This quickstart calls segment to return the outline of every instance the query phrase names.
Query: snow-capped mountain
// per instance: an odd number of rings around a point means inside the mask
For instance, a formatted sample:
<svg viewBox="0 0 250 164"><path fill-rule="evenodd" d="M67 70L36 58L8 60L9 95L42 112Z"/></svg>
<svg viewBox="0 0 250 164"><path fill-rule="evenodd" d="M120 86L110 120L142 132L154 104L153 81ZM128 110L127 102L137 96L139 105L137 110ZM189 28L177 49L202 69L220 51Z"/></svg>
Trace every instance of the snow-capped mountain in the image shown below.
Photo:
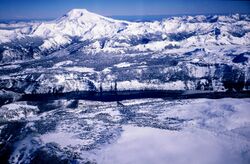
<svg viewBox="0 0 250 164"><path fill-rule="evenodd" d="M72 43L73 38L77 37L81 41L89 40L91 43L86 48L93 48L98 50L102 49L116 52L117 48L130 49L144 51L147 49L156 50L162 50L167 46L171 46L171 45L184 47L197 46L220 45L229 45L233 44L246 45L250 45L250 30L249 17L237 15L227 16L220 16L208 17L204 16L188 17L177 17L170 19L166 19L160 22L143 22L135 23L124 21L119 21L101 16L90 12L84 9L74 9L61 18L53 22L45 23L33 28L31 35L41 37L45 39L44 44L39 48L44 49L48 49L58 47ZM145 48L144 43L149 43Z"/></svg>
<svg viewBox="0 0 250 164"><path fill-rule="evenodd" d="M134 22L120 21L98 15L90 12L84 9L74 9L55 21L45 22L27 27L11 30L1 30L0 37L0 43L12 42L12 40L21 39L26 37L39 38L43 40L42 44L38 46L41 51L53 49L54 50L73 43L76 41L86 42L82 48L86 51L97 52L104 51L113 52L146 51L150 50L155 51L161 51L170 47L210 46L219 45L250 45L250 19L248 15L239 15L239 14L228 16L189 16L168 18L160 22Z"/></svg>
<svg viewBox="0 0 250 164"><path fill-rule="evenodd" d="M2 28L0 35L0 59L2 63L0 67L0 88L23 93L38 93L65 92L80 90L97 90L101 87L107 91L114 88L115 82L118 90L141 90L148 89L171 90L225 90L229 89L240 90L249 88L250 82L249 54L250 50L250 19L249 15L211 16L188 16L167 18L161 21L147 22L131 22L113 19L101 16L83 9L75 9L58 19L53 21L2 26L16 28Z"/></svg>
<svg viewBox="0 0 250 164"><path fill-rule="evenodd" d="M76 36L84 38L85 37L86 39L91 36L85 36L87 35L85 34L93 36L89 39L104 37L104 36L114 34L113 30L121 27L122 26L122 22L118 21L95 14L87 11L88 10L82 9L74 9L72 10L62 17L54 21L40 24L32 33L32 35L35 35L40 36L46 38L50 37L54 37L56 35L64 35L72 37L76 37Z"/></svg>
<svg viewBox="0 0 250 164"><path fill-rule="evenodd" d="M84 9L74 9L62 17L57 20L50 22L43 23L37 26L38 27L33 27L33 30L30 35L40 37L45 39L44 44L40 47L43 49L58 47L62 45L69 44L73 41L73 39L77 37L82 41L87 40L91 40L103 38L112 38L117 32L117 31L125 26L125 22L118 21L95 14L88 11Z"/></svg>

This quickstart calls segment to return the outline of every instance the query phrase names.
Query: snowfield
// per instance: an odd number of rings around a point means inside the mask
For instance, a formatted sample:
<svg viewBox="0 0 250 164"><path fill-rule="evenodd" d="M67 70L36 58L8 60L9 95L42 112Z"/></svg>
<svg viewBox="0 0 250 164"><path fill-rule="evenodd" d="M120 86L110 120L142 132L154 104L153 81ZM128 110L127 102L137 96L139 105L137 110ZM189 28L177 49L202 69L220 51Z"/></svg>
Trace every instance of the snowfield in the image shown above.
<svg viewBox="0 0 250 164"><path fill-rule="evenodd" d="M36 163L37 160L41 160L46 163L51 160L66 161L77 163L82 163L86 162L95 163L136 163L140 164L151 163L175 163L179 164L190 163L219 164L224 163L235 164L233 163L244 164L249 163L250 157L250 118L250 113L248 107L250 104L250 99L222 99L212 100L206 99L184 100L176 100L170 101L159 99L143 99L139 100L127 100L119 102L106 102L76 101L59 100L42 104L38 102L28 106L24 103L16 103L0 107L1 112L11 111L4 117L5 121L11 123L14 117L17 122L11 124L1 126L1 135L5 134L5 138L9 138L9 142L15 144L14 150L9 158L9 162L20 163ZM23 118L23 113L13 113L13 110L19 111L17 105L27 109L32 109L36 112ZM15 136L5 133L5 129L11 131ZM20 128L18 122L23 122ZM19 128L11 128L15 125ZM20 139L15 140L16 136Z"/></svg>

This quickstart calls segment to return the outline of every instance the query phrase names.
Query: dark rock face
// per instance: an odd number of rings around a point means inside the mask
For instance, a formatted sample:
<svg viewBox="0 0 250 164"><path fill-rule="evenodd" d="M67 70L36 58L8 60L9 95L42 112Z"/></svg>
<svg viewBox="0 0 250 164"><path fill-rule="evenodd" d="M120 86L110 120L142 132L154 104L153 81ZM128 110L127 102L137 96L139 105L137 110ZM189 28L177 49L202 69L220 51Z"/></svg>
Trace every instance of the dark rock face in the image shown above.
<svg viewBox="0 0 250 164"><path fill-rule="evenodd" d="M22 95L18 93L12 91L0 90L0 106L5 104L17 101L22 97Z"/></svg>
<svg viewBox="0 0 250 164"><path fill-rule="evenodd" d="M226 65L225 70L223 77L223 83L226 89L228 89L230 91L234 90L239 91L243 90L244 86L246 85L245 82L245 75L241 70L237 69L233 69L232 67L228 66L227 67Z"/></svg>
<svg viewBox="0 0 250 164"><path fill-rule="evenodd" d="M9 159L11 154L13 153L14 147L14 143L21 139L23 139L25 135L25 133L21 134L22 133L22 129L25 125L25 123L19 122L13 122L15 123L6 124L4 128L2 130L0 134L0 143L1 141L0 148L0 161L3 163L9 163ZM0 124L2 126L5 124L1 123Z"/></svg>
<svg viewBox="0 0 250 164"><path fill-rule="evenodd" d="M75 163L74 160L68 159L70 158L64 159L61 157L56 156L58 155L54 155L52 151L51 151L40 149L41 150L37 150L32 156L32 161L31 159L30 164L45 164L43 163L52 164L70 164Z"/></svg>
<svg viewBox="0 0 250 164"><path fill-rule="evenodd" d="M25 60L34 59L36 54L36 57L41 56L42 56L42 53L39 47L43 42L44 41L40 38L36 37L23 37L25 38L17 39L13 40L13 41L8 43L4 43L0 45L0 60L2 63L15 61L20 60Z"/></svg>
<svg viewBox="0 0 250 164"><path fill-rule="evenodd" d="M195 34L195 32L180 32L182 33L177 33L169 34L169 37L171 41L181 41L191 37L192 36L196 35Z"/></svg>
<svg viewBox="0 0 250 164"><path fill-rule="evenodd" d="M248 57L243 56L246 54L240 54L236 56L233 60L234 63L244 63L248 61ZM248 52L247 54L249 55Z"/></svg>
<svg viewBox="0 0 250 164"><path fill-rule="evenodd" d="M214 32L215 34L216 39L218 39L218 38L221 33L220 29L219 28L215 28Z"/></svg>

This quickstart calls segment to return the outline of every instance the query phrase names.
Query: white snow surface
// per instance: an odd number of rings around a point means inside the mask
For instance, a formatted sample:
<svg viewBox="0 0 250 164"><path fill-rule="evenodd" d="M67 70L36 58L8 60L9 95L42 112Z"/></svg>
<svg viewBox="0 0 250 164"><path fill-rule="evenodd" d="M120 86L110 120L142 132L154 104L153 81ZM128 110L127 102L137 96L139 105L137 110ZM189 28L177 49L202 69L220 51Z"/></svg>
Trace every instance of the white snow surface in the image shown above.
<svg viewBox="0 0 250 164"><path fill-rule="evenodd" d="M250 45L250 25L248 16L244 15L243 21L238 14L229 16L214 16L215 22L208 22L210 18L202 15L196 16L188 16L167 18L161 21L147 22L131 22L111 19L88 11L85 9L74 9L69 12L57 20L46 22L23 25L23 24L17 29L0 30L0 43L9 42L14 39L27 36L32 37L39 37L43 38L44 42L40 47L40 50L55 49L73 42L74 38L77 38L82 41L88 40L92 42L84 48L83 46L83 50L93 52L103 51L110 52L126 52L126 50L149 51L161 51L170 47L212 46L225 45ZM148 39L148 43L140 43L144 39ZM14 27L19 25L11 25ZM243 36L238 37L239 34Z"/></svg>
<svg viewBox="0 0 250 164"><path fill-rule="evenodd" d="M131 63L130 63L125 62L121 63L114 65L115 67L120 68L130 67L131 65Z"/></svg>
<svg viewBox="0 0 250 164"><path fill-rule="evenodd" d="M73 147L75 152L79 153L83 159L87 159L101 163L119 163L123 164L132 163L143 164L160 163L158 164L171 163L181 164L190 163L219 164L223 163L234 164L247 164L250 159L250 118L250 114L248 107L250 104L250 99L235 99L228 98L215 100L205 99L166 101L159 99L126 100L121 102L126 106L126 110L135 111L136 114L153 115L155 119L158 119L158 123L164 124L164 119L176 118L175 122L170 122L165 126L180 126L181 130L171 130L158 128L145 125L145 126L131 122L122 125L122 131L120 136L109 144L105 144L96 149L88 151L80 151L81 146L91 145L95 141L86 139L82 140L79 137L79 124L75 123L71 125L66 124L62 126L58 125L56 131L45 134L40 137L41 141L45 143L55 143L59 145L63 148L68 148ZM94 124L94 131L99 131L108 128L106 123L102 124L100 121L94 122L95 115L107 113L111 115L110 119L119 120L122 116L117 110L120 108L109 102L93 105L98 109L95 114L95 107L91 113L86 113L83 117L77 113L81 111L83 107L90 107L94 104L87 101L83 101L79 104L85 105L68 112L72 113L76 112L78 118L91 118L90 120L86 120L88 124ZM143 123L143 116L137 118ZM179 123L178 120L185 120ZM98 136L95 132L93 136ZM69 129L70 125L73 129Z"/></svg>
<svg viewBox="0 0 250 164"><path fill-rule="evenodd" d="M83 73L91 72L95 72L93 68L83 67L73 66L75 67L66 67L63 69L70 71L80 72Z"/></svg>
<svg viewBox="0 0 250 164"><path fill-rule="evenodd" d="M142 128L131 126L124 126L124 132L121 137L117 143L106 149L101 153L99 161L101 163L119 163L124 164L129 163L146 164L159 163L157 164L172 163L178 164L191 163L199 163L208 164L215 163L213 164L227 163L231 164L236 163L243 163L242 158L240 153L241 149L237 146L237 142L241 142L240 139L233 139L227 136L221 135L216 136L216 134L201 129L197 130L198 129L185 130L180 132L172 131L167 131L156 129L146 127ZM241 144L249 144L247 141Z"/></svg>

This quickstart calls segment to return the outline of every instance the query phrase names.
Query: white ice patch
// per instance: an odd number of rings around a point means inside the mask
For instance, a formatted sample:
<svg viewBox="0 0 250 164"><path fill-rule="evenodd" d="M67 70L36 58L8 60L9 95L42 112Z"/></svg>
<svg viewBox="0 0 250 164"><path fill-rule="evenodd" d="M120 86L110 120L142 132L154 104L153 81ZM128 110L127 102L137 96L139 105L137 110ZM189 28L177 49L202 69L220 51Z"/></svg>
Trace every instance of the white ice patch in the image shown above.
<svg viewBox="0 0 250 164"><path fill-rule="evenodd" d="M87 73L91 73L95 72L94 69L95 68L81 67L75 66L73 67L65 67L64 69L68 71L76 72Z"/></svg>
<svg viewBox="0 0 250 164"><path fill-rule="evenodd" d="M44 41L44 42L39 48L43 50L49 49L55 47L57 48L64 45L71 43L71 39L70 38L63 35L64 36L60 35L56 35L52 38L50 38Z"/></svg>
<svg viewBox="0 0 250 164"><path fill-rule="evenodd" d="M71 64L73 64L73 62L69 60L65 60L67 61L63 61L55 64L53 67L57 68L63 66Z"/></svg>
<svg viewBox="0 0 250 164"><path fill-rule="evenodd" d="M107 74L111 72L111 69L110 68L106 68L101 71L105 74Z"/></svg>
<svg viewBox="0 0 250 164"><path fill-rule="evenodd" d="M130 63L125 62L121 63L114 65L115 67L120 68L130 67L131 65L131 63Z"/></svg>
<svg viewBox="0 0 250 164"><path fill-rule="evenodd" d="M140 82L136 80L132 80L130 81L125 81L117 82L117 86L118 90L139 90L148 89L165 90L184 90L186 86L183 81L177 81L165 83L153 83L153 79L152 82L147 83L145 82Z"/></svg>

